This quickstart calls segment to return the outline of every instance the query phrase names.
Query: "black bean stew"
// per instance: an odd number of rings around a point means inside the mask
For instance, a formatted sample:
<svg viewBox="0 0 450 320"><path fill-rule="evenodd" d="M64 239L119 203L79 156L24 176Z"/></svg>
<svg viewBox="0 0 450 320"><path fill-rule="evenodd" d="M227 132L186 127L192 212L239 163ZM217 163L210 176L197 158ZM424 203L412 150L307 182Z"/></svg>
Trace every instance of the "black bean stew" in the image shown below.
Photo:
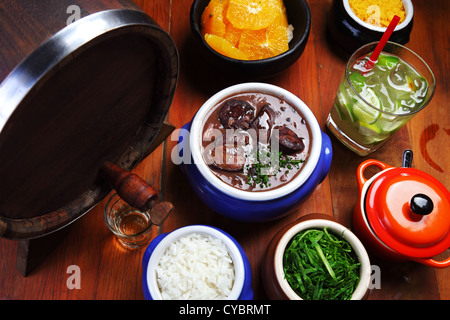
<svg viewBox="0 0 450 320"><path fill-rule="evenodd" d="M202 135L203 157L213 173L223 181L236 188L249 191L264 191L280 187L292 180L301 170L310 152L311 140L310 129L299 111L285 101L269 94L257 92L239 94L226 98L210 111L203 125Z"/></svg>

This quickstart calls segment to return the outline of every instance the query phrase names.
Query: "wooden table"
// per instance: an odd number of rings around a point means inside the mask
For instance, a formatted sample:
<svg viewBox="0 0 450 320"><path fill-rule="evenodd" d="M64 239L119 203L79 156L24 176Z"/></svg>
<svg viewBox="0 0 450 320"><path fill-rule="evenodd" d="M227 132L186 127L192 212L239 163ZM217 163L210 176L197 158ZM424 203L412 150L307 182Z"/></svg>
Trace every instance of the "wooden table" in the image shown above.
<svg viewBox="0 0 450 320"><path fill-rule="evenodd" d="M44 261L26 277L20 276L15 267L17 242L0 238L0 299L143 299L141 284L141 260L145 248L132 251L121 248L104 223L103 214L106 199L87 214L67 228L65 237ZM180 170L171 160L171 152L176 144L176 136L170 137L134 170L151 183L163 199L172 202L176 209L162 227L154 230L154 235L187 225L199 223L213 225L227 231L239 241L246 252L251 264L255 299L266 299L260 276L260 263L270 240L281 227L308 213L319 212L329 214L346 226L351 226L351 212L358 196L355 175L356 167L365 159L353 154L332 137L334 157L329 175L308 200L291 215L278 221L256 224L241 223L219 216L207 208L194 194ZM437 89L429 106L414 118L378 151L369 157L400 167L402 150L409 148L414 152L413 166L430 174L450 189L450 156L447 150L450 144L449 90L448 77L445 72L449 70L449 31L447 19L450 12L447 0L414 1L414 26L408 46L428 62L437 79ZM214 72L214 66L204 64L192 46L189 25L190 0L134 0L138 5L161 25L173 38L179 51L181 67L178 85L169 116L170 122L179 128L188 121L207 98L218 91L239 81L239 78L226 78ZM332 50L326 36L326 19L332 0L309 0L312 17L312 29L305 51L298 61L282 74L266 81L284 88L297 95L311 108L325 132L329 133L324 124L337 90L346 62ZM368 299L450 299L450 269L437 270L414 263L392 264L372 259L372 263L381 267L381 288L372 290ZM67 284L73 265L78 266L81 273L81 289L69 289ZM448 257L450 249L439 256Z"/></svg>

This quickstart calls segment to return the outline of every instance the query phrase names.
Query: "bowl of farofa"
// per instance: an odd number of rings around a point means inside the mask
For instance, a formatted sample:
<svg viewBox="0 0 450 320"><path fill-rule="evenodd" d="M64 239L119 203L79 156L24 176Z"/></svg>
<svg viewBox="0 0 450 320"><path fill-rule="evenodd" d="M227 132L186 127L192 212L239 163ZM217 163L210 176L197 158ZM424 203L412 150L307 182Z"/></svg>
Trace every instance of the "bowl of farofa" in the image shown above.
<svg viewBox="0 0 450 320"><path fill-rule="evenodd" d="M223 33L230 22L227 18L227 12L229 5L233 0L194 0L190 12L190 24L193 38L203 58L212 66L224 74L228 75L244 77L249 80L253 80L271 77L281 72L297 61L303 52L309 37L311 25L311 14L306 0L269 0L265 3L283 3L287 17L287 26L288 48L283 52L279 52L274 56L266 58L250 57L248 53L258 51L251 48L246 50L246 57L238 56L227 56L223 51L219 52L213 48L205 38L205 19L203 15L210 2L218 1L224 4L223 15L219 22L214 22L216 26L220 23L219 31L214 34L224 37ZM239 34L237 37L233 36L233 41L228 37L225 38L232 44L226 43L227 48L231 46L238 48L240 43L250 43L246 40L254 36L242 36L242 29L234 28L233 35ZM206 20L211 20L217 17L217 12L207 11L207 16ZM253 8L251 2L249 5L249 14L259 10L259 8ZM263 45L270 45L270 40ZM260 32L261 29L251 31ZM260 28L257 25L253 28ZM254 37L259 38L259 34ZM245 17L249 15L242 15Z"/></svg>
<svg viewBox="0 0 450 320"><path fill-rule="evenodd" d="M201 225L192 225L179 228L171 232L162 234L153 239L145 251L142 262L143 269L142 282L144 297L148 300L248 300L253 299L252 279L250 265L246 255L239 243L230 235L222 230L211 226Z"/></svg>
<svg viewBox="0 0 450 320"><path fill-rule="evenodd" d="M330 215L316 213L306 215L282 228L274 237L267 248L262 265L262 277L264 287L269 299L280 300L357 300L364 299L368 292L371 274L371 267L368 255L362 243L349 229L332 219Z"/></svg>
<svg viewBox="0 0 450 320"><path fill-rule="evenodd" d="M411 0L396 0L384 3L388 7L382 7L372 4L373 0L333 0L328 16L327 30L333 42L341 49L348 54L350 54L363 45L372 42L380 40L394 14L399 16L400 20L389 40L403 45L409 42L410 36L412 29L414 12L413 5Z"/></svg>

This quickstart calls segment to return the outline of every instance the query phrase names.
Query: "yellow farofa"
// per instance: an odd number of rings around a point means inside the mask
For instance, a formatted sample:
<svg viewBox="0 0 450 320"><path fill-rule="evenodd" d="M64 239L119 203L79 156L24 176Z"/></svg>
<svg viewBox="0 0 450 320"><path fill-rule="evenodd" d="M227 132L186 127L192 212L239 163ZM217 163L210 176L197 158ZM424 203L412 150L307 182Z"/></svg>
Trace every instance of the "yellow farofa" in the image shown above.
<svg viewBox="0 0 450 320"><path fill-rule="evenodd" d="M363 21L379 27L387 27L392 19L395 14L400 17L399 23L405 20L406 13L404 9L403 4L401 0L349 0L350 7L355 14Z"/></svg>

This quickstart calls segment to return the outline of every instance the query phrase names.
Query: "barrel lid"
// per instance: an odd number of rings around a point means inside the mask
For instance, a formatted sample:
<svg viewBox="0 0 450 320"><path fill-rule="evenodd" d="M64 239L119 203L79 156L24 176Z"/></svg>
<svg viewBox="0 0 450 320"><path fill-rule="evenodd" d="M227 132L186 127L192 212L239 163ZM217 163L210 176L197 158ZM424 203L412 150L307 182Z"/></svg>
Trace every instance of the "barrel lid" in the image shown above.
<svg viewBox="0 0 450 320"><path fill-rule="evenodd" d="M439 181L430 175L418 169L401 167L383 171L372 183L367 191L365 203L368 220L372 228L381 241L394 250L408 257L423 258L428 258L441 253L450 246L450 193Z"/></svg>
<svg viewBox="0 0 450 320"><path fill-rule="evenodd" d="M106 196L112 190L99 174L102 164L108 160L129 171L143 158L160 129L169 110L175 90L178 73L178 53L170 36L142 11L125 9L98 11L65 27L39 46L18 65L0 84L0 236L15 238L31 238L59 229L82 215Z"/></svg>

